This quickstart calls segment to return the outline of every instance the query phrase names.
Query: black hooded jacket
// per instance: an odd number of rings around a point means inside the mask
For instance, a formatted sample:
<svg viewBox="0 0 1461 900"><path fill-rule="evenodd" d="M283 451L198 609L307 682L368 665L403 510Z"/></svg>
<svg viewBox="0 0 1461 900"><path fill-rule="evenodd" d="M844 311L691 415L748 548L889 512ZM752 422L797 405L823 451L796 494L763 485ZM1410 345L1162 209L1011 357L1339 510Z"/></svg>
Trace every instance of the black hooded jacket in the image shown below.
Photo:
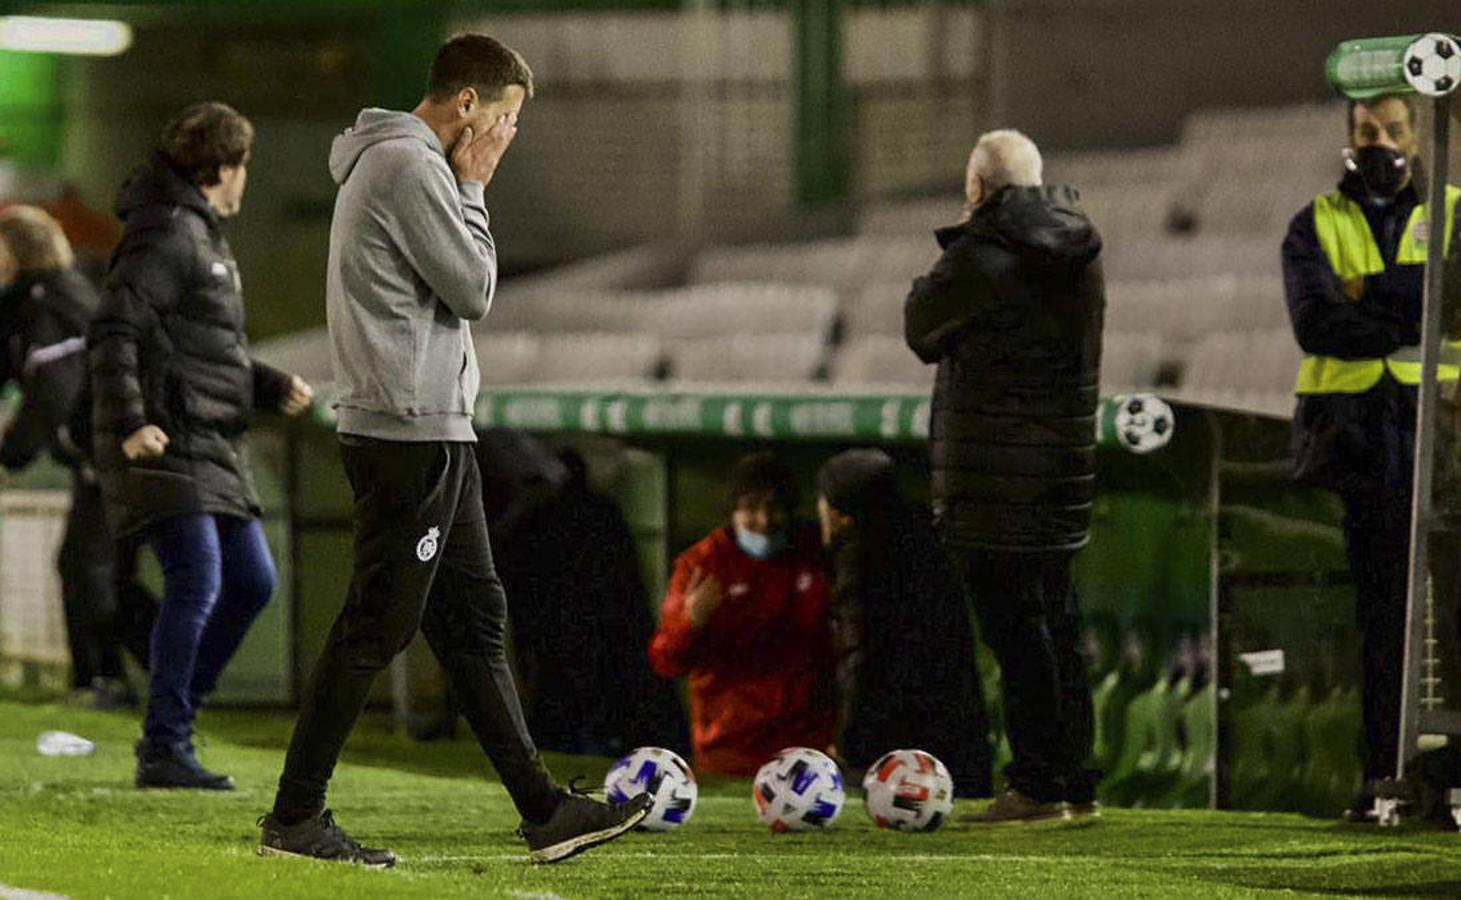
<svg viewBox="0 0 1461 900"><path fill-rule="evenodd" d="M22 405L0 444L0 465L11 470L21 469L31 462L47 448L58 461L74 469L83 466L90 452L84 437L89 410L79 408L87 394L85 336L98 302L94 286L74 268L22 272L0 300L0 331L5 345L0 353L0 384L13 381L23 390Z"/></svg>
<svg viewBox="0 0 1461 900"><path fill-rule="evenodd" d="M905 307L906 340L922 361L939 364L933 396L930 446L934 508L942 536L953 546L1012 552L1074 551L1087 542L1095 472L1095 431L1104 300L1100 236L1079 205L1077 192L1067 187L1005 187L975 212L968 224L940 230L937 236L944 253L931 272L915 281Z"/></svg>
<svg viewBox="0 0 1461 900"><path fill-rule="evenodd" d="M926 507L903 499L892 486L862 476L853 452L833 458L822 471L822 492L839 511L855 516L854 524L835 538L831 547L832 589L829 611L837 680L836 746L849 764L862 769L890 750L914 746L932 753L950 768L958 796L986 796L990 789L991 750L982 692L976 669L969 605L955 569L939 544ZM826 489L830 481L840 482L836 494Z"/></svg>
<svg viewBox="0 0 1461 900"><path fill-rule="evenodd" d="M113 528L122 536L176 515L198 512L246 517L257 516L259 507L241 438L255 409L277 409L288 389L289 376L251 360L244 328L244 309L238 269L216 215L199 189L184 180L160 155L155 155L120 188L116 209L126 228L110 265L102 304L90 330L89 355L93 394L93 449ZM162 457L128 462L121 451L124 440L144 424L157 425L171 439Z"/></svg>

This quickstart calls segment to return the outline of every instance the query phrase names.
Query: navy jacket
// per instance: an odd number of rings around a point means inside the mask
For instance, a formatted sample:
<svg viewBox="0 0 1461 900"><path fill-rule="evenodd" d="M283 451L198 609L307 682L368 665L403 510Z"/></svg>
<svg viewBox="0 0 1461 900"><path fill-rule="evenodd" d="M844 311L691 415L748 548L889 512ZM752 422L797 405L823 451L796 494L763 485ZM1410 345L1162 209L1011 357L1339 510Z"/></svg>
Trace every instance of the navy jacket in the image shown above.
<svg viewBox="0 0 1461 900"><path fill-rule="evenodd" d="M1386 266L1384 273L1367 277L1359 301L1349 300L1317 238L1313 203L1294 216L1281 249L1288 311L1297 341L1304 353L1347 359L1380 359L1421 340L1424 266L1395 266L1399 245L1412 212L1422 201L1419 185L1412 183L1387 205L1372 204L1357 177L1350 175L1340 182L1339 190L1362 206ZM1412 480L1416 388L1400 384L1387 372L1371 390L1355 394L1311 394L1299 396L1293 422L1294 477L1303 482L1344 492L1403 487ZM1456 284L1457 266L1452 265L1450 283Z"/></svg>

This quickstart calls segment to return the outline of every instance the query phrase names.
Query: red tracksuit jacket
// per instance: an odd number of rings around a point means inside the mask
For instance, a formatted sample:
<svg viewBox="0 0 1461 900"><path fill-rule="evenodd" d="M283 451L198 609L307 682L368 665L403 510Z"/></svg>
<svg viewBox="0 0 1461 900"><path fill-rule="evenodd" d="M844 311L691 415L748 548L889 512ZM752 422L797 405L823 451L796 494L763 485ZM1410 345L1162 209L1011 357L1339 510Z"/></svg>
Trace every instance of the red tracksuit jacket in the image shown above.
<svg viewBox="0 0 1461 900"><path fill-rule="evenodd" d="M662 678L688 676L695 764L701 772L747 777L784 747L801 746L824 750L832 740L831 667L828 616L828 590L814 532L797 532L789 549L766 561L755 560L739 549L730 527L719 528L681 555L675 563L658 628L648 648L651 665ZM689 626L683 594L696 567L721 581L723 602L697 632Z"/></svg>

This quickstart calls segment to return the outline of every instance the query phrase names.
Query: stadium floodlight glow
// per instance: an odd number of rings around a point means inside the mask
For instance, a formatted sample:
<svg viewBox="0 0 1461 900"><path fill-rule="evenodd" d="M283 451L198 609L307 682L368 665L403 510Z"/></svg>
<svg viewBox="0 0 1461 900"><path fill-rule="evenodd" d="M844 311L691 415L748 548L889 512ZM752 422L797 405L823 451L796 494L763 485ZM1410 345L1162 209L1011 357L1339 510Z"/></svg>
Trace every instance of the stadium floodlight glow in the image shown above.
<svg viewBox="0 0 1461 900"><path fill-rule="evenodd" d="M21 16L0 17L0 50L80 55L111 56L123 53L132 45L132 28L124 22L107 20Z"/></svg>

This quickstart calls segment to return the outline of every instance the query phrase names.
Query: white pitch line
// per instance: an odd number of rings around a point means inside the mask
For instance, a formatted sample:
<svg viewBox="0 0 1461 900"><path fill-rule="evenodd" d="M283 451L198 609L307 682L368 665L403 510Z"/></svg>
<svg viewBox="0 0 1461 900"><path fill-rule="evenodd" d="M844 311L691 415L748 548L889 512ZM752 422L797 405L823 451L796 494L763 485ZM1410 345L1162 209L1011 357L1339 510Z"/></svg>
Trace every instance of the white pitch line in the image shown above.
<svg viewBox="0 0 1461 900"><path fill-rule="evenodd" d="M39 892L0 884L0 900L68 900L64 895L45 892Z"/></svg>
<svg viewBox="0 0 1461 900"><path fill-rule="evenodd" d="M1103 855L1081 855L1063 854L1055 856L984 854L895 854L884 857L885 861L930 863L945 862L998 862L1088 865L1092 863L1110 863L1114 858ZM624 853L599 853L600 859L650 859L664 861L742 860L749 859L812 861L859 855L854 853L821 852L813 853L660 853L649 850ZM405 863L492 862L525 862L528 858L527 853L448 856L427 856L401 859ZM1129 862L1151 862L1201 864L1205 862L1238 862L1251 857L1215 857L1180 854L1155 857L1130 858ZM1328 864L1346 864L1370 861L1370 854L1341 853L1322 857L1290 860L1294 864L1306 864L1310 867Z"/></svg>
<svg viewBox="0 0 1461 900"><path fill-rule="evenodd" d="M858 854L850 853L776 853L768 854L719 852L715 853L658 853L651 850L625 853L600 854L603 858L628 859L682 860L689 861L745 859L756 858L799 860L817 860ZM934 862L944 861L957 862L1062 862L1087 864L1094 861L1109 861L1109 856L1017 856L997 854L898 854L884 857L885 861ZM492 854L469 856L427 856L401 860L405 862L501 862L527 860L527 854Z"/></svg>

